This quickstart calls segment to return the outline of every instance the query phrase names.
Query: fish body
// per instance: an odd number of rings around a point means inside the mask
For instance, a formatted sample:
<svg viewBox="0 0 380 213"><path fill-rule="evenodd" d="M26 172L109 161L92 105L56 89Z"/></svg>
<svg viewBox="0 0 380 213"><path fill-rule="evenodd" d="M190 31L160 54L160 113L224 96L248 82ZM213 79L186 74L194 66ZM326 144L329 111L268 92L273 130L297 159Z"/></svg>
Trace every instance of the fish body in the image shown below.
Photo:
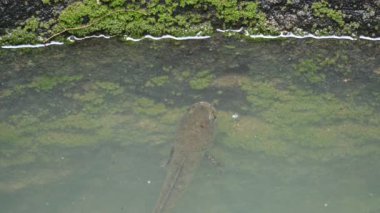
<svg viewBox="0 0 380 213"><path fill-rule="evenodd" d="M168 164L168 169L166 178L161 189L159 197L153 213L168 213L174 206L176 201L180 198L184 191L191 181L192 178L195 171L199 166L206 150L211 146L214 138L214 131L216 115L216 112L212 105L206 102L199 102L192 105L182 119L177 132L176 144L175 142Z"/></svg>

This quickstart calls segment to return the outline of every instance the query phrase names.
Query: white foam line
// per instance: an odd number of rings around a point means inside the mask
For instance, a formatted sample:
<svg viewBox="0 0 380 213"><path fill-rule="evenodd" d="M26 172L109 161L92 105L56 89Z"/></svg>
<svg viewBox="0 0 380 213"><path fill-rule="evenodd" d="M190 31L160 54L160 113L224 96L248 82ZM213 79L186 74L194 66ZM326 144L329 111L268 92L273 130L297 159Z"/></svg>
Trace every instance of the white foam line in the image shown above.
<svg viewBox="0 0 380 213"><path fill-rule="evenodd" d="M37 48L49 46L54 45L61 45L65 44L61 42L57 42L53 41L54 42L50 42L45 44L35 44L31 45L33 44L17 45L8 45L2 46L0 47L6 49L10 49L27 48Z"/></svg>
<svg viewBox="0 0 380 213"><path fill-rule="evenodd" d="M375 41L380 41L380 38L375 38L364 36L360 36L359 38L361 39Z"/></svg>
<svg viewBox="0 0 380 213"><path fill-rule="evenodd" d="M95 35L87 36L79 38L75 36L72 36L74 35L68 37L67 39L70 41L79 41L91 38L103 38L108 39L112 37L113 36L108 36L101 34L99 35Z"/></svg>
<svg viewBox="0 0 380 213"><path fill-rule="evenodd" d="M294 38L303 39L307 38L322 39L329 39L352 40L356 40L358 39L348 36L318 36L311 34L306 34L302 36L291 33L282 33L276 36L259 34L257 35L250 35L246 30L244 35L254 38L274 39L281 38ZM137 39L128 36L124 36L125 40L130 41L134 41L136 42L145 39L159 40L163 39L184 40L192 40L207 39L211 36L200 36L199 33L195 36L177 37L169 35L165 35L160 37L156 37L149 35L147 35L141 38ZM45 44L36 44L14 45L5 45L0 47L6 49L30 48L36 48L45 47L53 45L62 45L65 43L53 41ZM66 38L71 41L88 39L89 38L103 38L108 39L113 36L107 36L102 34L98 35L87 36L80 38L73 36ZM379 37L375 38L364 36L359 36L359 39L374 41L380 41ZM236 30L232 29L223 30L217 29L218 32L241 32L245 29L241 28Z"/></svg>
<svg viewBox="0 0 380 213"><path fill-rule="evenodd" d="M251 35L247 32L246 31L246 35L252 38L263 38L267 39L286 38L292 38L303 39L307 38L320 39L329 39L348 40L358 40L354 38L349 36L333 36L335 35L329 36L318 36L311 34L300 35L296 35L292 33L281 33L281 34L276 36L259 34L260 35Z"/></svg>
<svg viewBox="0 0 380 213"><path fill-rule="evenodd" d="M228 29L224 30L220 29L216 29L217 32L224 32L222 33L227 32L234 32L238 33L243 31L245 29L242 27L239 29Z"/></svg>
<svg viewBox="0 0 380 213"><path fill-rule="evenodd" d="M128 41L136 41L134 42L140 41L144 39L160 40L165 39L182 40L192 40L207 39L211 37L209 36L198 36L200 35L194 36L177 37L170 35L165 35L160 37L156 37L149 35L147 35L141 38L136 39L131 37L125 36L124 39Z"/></svg>

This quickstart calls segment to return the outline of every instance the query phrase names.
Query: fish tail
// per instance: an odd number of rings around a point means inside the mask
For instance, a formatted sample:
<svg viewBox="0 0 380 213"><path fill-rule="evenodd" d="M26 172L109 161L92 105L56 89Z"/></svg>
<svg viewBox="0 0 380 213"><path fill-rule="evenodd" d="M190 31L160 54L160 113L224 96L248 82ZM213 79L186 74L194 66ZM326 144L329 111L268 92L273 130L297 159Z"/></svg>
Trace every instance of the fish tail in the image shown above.
<svg viewBox="0 0 380 213"><path fill-rule="evenodd" d="M170 200L174 190L178 185L177 185L179 178L180 177L184 166L185 160L184 158L181 163L174 173L173 174L170 174L170 176L166 178L164 185L160 194L161 194L159 198L153 213L164 213L166 209L171 208L168 205L169 200Z"/></svg>

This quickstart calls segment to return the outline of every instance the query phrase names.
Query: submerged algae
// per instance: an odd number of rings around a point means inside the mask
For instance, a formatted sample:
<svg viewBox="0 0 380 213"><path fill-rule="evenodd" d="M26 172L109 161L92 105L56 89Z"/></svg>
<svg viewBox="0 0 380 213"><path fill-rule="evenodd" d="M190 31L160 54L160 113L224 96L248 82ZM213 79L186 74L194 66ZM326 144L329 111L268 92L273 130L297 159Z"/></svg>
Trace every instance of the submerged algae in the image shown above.
<svg viewBox="0 0 380 213"><path fill-rule="evenodd" d="M231 83L224 83L212 84L228 88L240 89L246 93L247 102L251 104L251 108L245 110L245 114L236 119L232 118L233 112L219 110L218 115L218 132L217 141L229 147L235 147L254 152L259 152L282 157L297 155L299 159L308 158L320 160L328 160L339 157L352 156L375 153L380 153L379 149L373 146L374 142L380 140L380 124L371 108L343 102L330 94L317 94L299 90L295 87L290 87L286 90L276 88L276 84L269 82L256 82L245 76ZM164 132L173 132L175 124L182 113L183 108L174 108L170 109L163 104L145 97L137 97L129 96L125 99L118 101L118 106L110 106L104 101L98 102L94 99L82 98L76 99L74 94L73 99L81 101L85 109L87 105L97 103L96 117L92 115L93 112L85 110L50 120L42 118L48 112L42 112L38 115L25 112L18 116L14 115L12 121L15 127L13 132L6 137L10 140L25 135L35 135L30 140L39 146L53 146L58 145L66 147L84 146L109 141L125 144L134 143L138 141L146 143L163 143L169 141L168 135L159 136ZM86 86L85 88L90 88L94 97L100 95L102 100L109 96L113 96L112 91L120 91L120 87L110 82L104 83L97 82ZM10 125L4 124L6 128ZM11 160L7 163L12 164Z"/></svg>
<svg viewBox="0 0 380 213"><path fill-rule="evenodd" d="M58 85L65 84L65 85L73 83L82 79L83 75L76 75L72 76L43 76L35 77L30 83L22 84L17 85L12 88L7 90L4 96L7 97L11 96L13 94L23 94L27 91L31 89L36 91L39 92L44 92L49 91L57 87Z"/></svg>
<svg viewBox="0 0 380 213"><path fill-rule="evenodd" d="M15 192L19 190L21 190L28 187L39 185L43 185L60 180L61 179L70 175L71 171L69 170L64 170L61 168L57 168L53 169L39 169L35 171L28 171L29 175L25 175L25 171L23 172L19 172L18 174L14 174L12 175L12 179L0 181L0 192Z"/></svg>
<svg viewBox="0 0 380 213"><path fill-rule="evenodd" d="M8 124L2 123L0 123L0 142L1 144L8 143L13 143L14 141L18 141L18 137L17 132L14 127Z"/></svg>
<svg viewBox="0 0 380 213"><path fill-rule="evenodd" d="M207 70L203 71L201 71L195 74L195 76L193 76L189 82L190 87L195 90L200 90L205 89L211 85L215 76L212 74Z"/></svg>
<svg viewBox="0 0 380 213"><path fill-rule="evenodd" d="M164 85L168 83L169 81L169 76L165 76L165 75L163 76L158 76L153 78L148 81L147 82L145 85L147 87L153 87L157 86L159 87Z"/></svg>
<svg viewBox="0 0 380 213"><path fill-rule="evenodd" d="M84 111L91 113L95 113L103 110L107 107L106 103L106 98L117 96L121 95L125 89L118 84L106 81L97 81L95 82L87 83L83 84L81 88L76 91L69 91L64 94L65 97L75 100L79 101L82 105Z"/></svg>
<svg viewBox="0 0 380 213"><path fill-rule="evenodd" d="M147 98L138 98L134 103L134 108L133 108L136 113L139 113L147 115L152 116L163 114L166 110L166 106L164 104L160 103L156 103L152 100Z"/></svg>
<svg viewBox="0 0 380 213"><path fill-rule="evenodd" d="M221 141L228 146L239 147L253 151L262 151L268 154L284 156L293 155L296 150L304 150L298 154L304 157L322 160L329 160L336 157L353 156L360 154L380 153L380 149L372 147L374 142L380 140L380 127L379 123L368 123L375 115L379 120L380 118L371 108L363 106L358 106L353 103L347 103L342 101L330 94L317 94L310 92L295 89L281 90L277 89L274 84L268 83L246 82L242 85L241 89L247 93L247 100L251 103L252 111L256 113L254 118L249 115L241 116L238 121L231 118L232 113L220 113L219 125L221 134L226 135ZM321 152L316 152L318 148Z"/></svg>
<svg viewBox="0 0 380 213"><path fill-rule="evenodd" d="M236 74L228 68L219 72L228 63L222 63L215 68L211 66L198 65L188 68L189 62L183 61L169 65L143 65L144 69L148 67L153 70L163 68L157 72L141 72L145 76L129 76L122 79L118 76L109 78L108 73L101 72L71 81L67 81L56 83L57 79L42 76L33 78L29 83L20 85L20 91L24 91L28 88L40 92L31 94L31 97L51 98L50 94L63 95L62 99L47 106L38 102L34 108L45 108L52 109L39 114L32 108L26 113L11 111L15 114L8 125L14 125L13 129L20 129L8 138L39 134L30 138L39 146L52 146L56 145L72 147L110 141L126 144L141 142L165 143L169 137L162 132L172 132L176 122L183 111L185 105L192 101L218 96L220 106L219 125L219 140L228 147L237 147L253 152L257 151L283 157L294 155L300 150L300 158L329 159L336 157L354 156L375 153L379 151L374 144L379 138L379 121L375 106L352 100L358 93L349 92L350 96L328 93L311 88L310 84L295 84L300 78L309 83L303 75L307 75L307 67L317 70L312 74L329 73L330 69L338 72L338 76L350 76L356 69L349 63L351 59L347 52L339 51L324 55L320 50L317 57L312 57L312 48L307 53L302 47L302 52L307 56L305 60L296 53L290 57L296 58L294 68L291 63L280 68L284 70L298 68L306 72L301 75L294 72L277 72L276 67L272 65L265 73L247 56L247 63L252 62L246 75L243 66L238 66ZM12 93L1 97L4 101L11 101L15 99L8 99L17 91L15 86ZM240 114L239 119L231 118L233 110ZM181 97L167 97L173 91ZM69 109L58 115L54 114L64 108ZM271 59L266 54L262 54L264 60ZM167 47L164 42L159 42L160 47ZM214 63L216 59L212 58L207 63ZM239 54L246 54L243 50L239 49ZM70 143L69 138L78 143ZM100 76L101 80L91 79ZM56 141L61 136L63 141ZM151 81L152 87L146 85ZM325 75L328 83L329 75ZM202 94L197 90L205 90ZM230 60L237 60L232 56ZM223 71L228 74L223 76ZM227 50L231 51L231 45ZM142 63L136 63L140 67ZM62 103L67 105L60 107ZM127 72L123 71L122 76ZM118 67L128 67L123 65ZM202 70L197 72L192 70Z"/></svg>
<svg viewBox="0 0 380 213"><path fill-rule="evenodd" d="M297 63L293 65L296 77L300 77L301 81L317 85L326 83L327 79L330 79L339 77L345 79L352 78L353 74L352 65L350 61L350 57L344 52L337 51L327 55L317 54L312 56L314 57L300 59ZM332 69L335 72L331 72Z"/></svg>

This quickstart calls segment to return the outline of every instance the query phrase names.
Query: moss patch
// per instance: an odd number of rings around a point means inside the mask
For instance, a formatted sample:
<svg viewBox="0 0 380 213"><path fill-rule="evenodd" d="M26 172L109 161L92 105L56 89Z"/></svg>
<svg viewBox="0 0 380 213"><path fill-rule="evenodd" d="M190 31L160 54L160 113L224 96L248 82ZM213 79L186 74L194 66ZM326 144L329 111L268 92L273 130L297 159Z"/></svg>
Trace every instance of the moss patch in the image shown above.
<svg viewBox="0 0 380 213"><path fill-rule="evenodd" d="M63 95L69 98L78 101L82 104L83 110L89 113L95 113L103 110L108 107L106 100L109 98L121 95L125 89L118 84L110 82L104 81L97 81L95 82L87 83L83 84L81 88L74 92L67 92Z"/></svg>
<svg viewBox="0 0 380 213"><path fill-rule="evenodd" d="M133 110L137 113L139 113L152 116L163 114L166 110L166 108L164 104L160 103L156 103L152 100L147 98L139 98L134 102L134 106Z"/></svg>
<svg viewBox="0 0 380 213"><path fill-rule="evenodd" d="M53 19L45 23L41 22L34 18L29 20L26 25L15 30L7 36L3 36L0 42L10 44L33 43L38 42L37 36L42 37L46 42L68 34L79 36L83 36L100 32L111 35L126 35L134 37L140 37L147 34L158 36L169 34L177 36L193 36L198 34L209 35L213 33L216 28L235 28L244 26L248 28L250 32L271 33L273 30L268 22L264 13L259 10L257 2L241 1L240 2L233 0L225 1L207 0L203 1L193 0L171 1L134 1L126 3L126 0L85 0L74 2L64 9L56 20ZM44 4L53 4L52 0L44 0Z"/></svg>
<svg viewBox="0 0 380 213"><path fill-rule="evenodd" d="M212 83L215 77L214 75L210 73L211 72L206 70L196 73L196 74L189 82L190 87L195 90L201 90L206 88L210 86Z"/></svg>
<svg viewBox="0 0 380 213"><path fill-rule="evenodd" d="M82 79L82 75L78 75L74 76L43 76L35 77L30 83L17 85L11 90L7 92L9 93L11 91L16 93L18 94L22 94L26 92L26 91L30 89L34 90L38 92L46 92L52 90L58 86L59 85L65 84L69 84L73 83Z"/></svg>
<svg viewBox="0 0 380 213"><path fill-rule="evenodd" d="M340 27L343 27L345 23L344 21L343 14L341 11L329 8L329 5L327 1L323 0L323 1L313 3L312 6L313 12L315 16L320 17L326 17L331 19L337 23Z"/></svg>
<svg viewBox="0 0 380 213"><path fill-rule="evenodd" d="M309 157L320 160L327 160L338 157L357 155L365 153L369 154L380 153L379 149L373 147L373 142L380 140L380 124L377 120L380 118L371 108L363 106L357 106L343 102L330 94L316 94L309 91L304 91L293 88L286 90L280 90L276 88L275 84L249 81L245 81L241 87L247 94L247 101L251 104L252 110L256 116L252 117L248 115L244 116L237 120L232 119L232 113L223 113L222 111L218 117L220 130L222 135L226 135L222 140L226 145L257 151L262 151L269 154L288 156L292 155L298 150L301 157ZM372 119L374 115L376 118Z"/></svg>
<svg viewBox="0 0 380 213"><path fill-rule="evenodd" d="M15 44L13 45L22 44L33 44L38 42L42 42L38 39L37 31L39 28L39 23L40 25L39 19L33 16L27 20L26 21L24 25L20 26L13 30L9 33L1 37L0 38L0 44Z"/></svg>
<svg viewBox="0 0 380 213"><path fill-rule="evenodd" d="M154 87L159 86L159 87L164 85L168 83L169 81L169 76L158 76L153 78L148 81L147 82L145 85L147 87Z"/></svg>

